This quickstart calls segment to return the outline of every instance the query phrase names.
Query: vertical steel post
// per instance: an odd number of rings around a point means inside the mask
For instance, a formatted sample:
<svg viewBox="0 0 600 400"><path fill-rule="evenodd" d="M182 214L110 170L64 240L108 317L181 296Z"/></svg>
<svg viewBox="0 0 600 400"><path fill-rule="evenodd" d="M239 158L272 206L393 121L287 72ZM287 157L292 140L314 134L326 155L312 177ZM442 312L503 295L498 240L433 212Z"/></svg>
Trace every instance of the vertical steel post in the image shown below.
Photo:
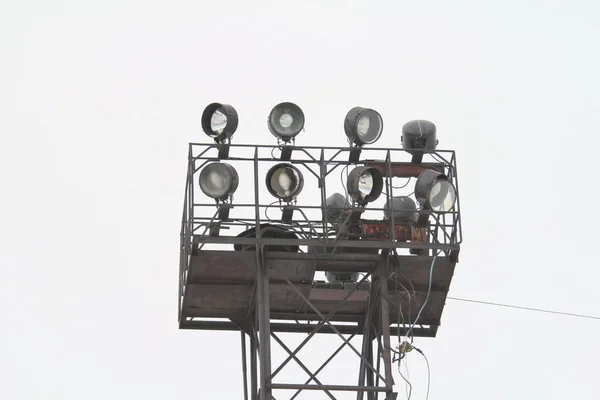
<svg viewBox="0 0 600 400"><path fill-rule="evenodd" d="M390 328L388 296L389 256L389 250L383 250L381 260L380 258L378 269L378 282L380 293L380 308L381 330L383 344L382 355L384 363L386 389L387 387L388 391L386 392L387 398L390 398L393 388L393 383L391 359Z"/></svg>
<svg viewBox="0 0 600 400"><path fill-rule="evenodd" d="M260 387L260 400L272 400L272 389L270 388L271 364L270 339L270 311L269 278L265 263L263 263L263 253L260 224L260 208L258 166L258 149L256 146L254 156L254 175L256 239L256 246L255 250L257 274L256 273L257 287L257 305L256 310L258 319L259 339Z"/></svg>
<svg viewBox="0 0 600 400"><path fill-rule="evenodd" d="M371 329L369 336L370 339L368 343L367 356L367 361L372 365L374 365L373 360L373 337L370 333L374 330ZM369 370L367 373L367 386L374 386L374 376L375 374L373 370ZM377 392L368 392L367 395L368 400L375 400ZM376 367L376 371L379 371L379 362Z"/></svg>
<svg viewBox="0 0 600 400"><path fill-rule="evenodd" d="M251 355L250 353L251 383L251 400L257 400L258 387L257 366L257 346L255 325L253 323L251 327L250 343L250 347Z"/></svg>
<svg viewBox="0 0 600 400"><path fill-rule="evenodd" d="M248 392L247 369L247 360L246 341L245 332L242 330L240 331L241 337L242 364L243 386L244 400L248 400Z"/></svg>

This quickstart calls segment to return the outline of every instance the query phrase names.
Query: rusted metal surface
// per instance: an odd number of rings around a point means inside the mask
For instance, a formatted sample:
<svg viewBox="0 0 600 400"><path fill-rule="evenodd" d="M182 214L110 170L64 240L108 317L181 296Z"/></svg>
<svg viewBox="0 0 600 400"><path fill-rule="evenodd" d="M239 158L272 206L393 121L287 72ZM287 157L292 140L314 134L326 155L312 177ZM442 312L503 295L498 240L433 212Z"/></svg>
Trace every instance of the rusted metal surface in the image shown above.
<svg viewBox="0 0 600 400"><path fill-rule="evenodd" d="M371 160L365 160L365 166L376 168L385 176L398 177L402 178L417 177L426 169L432 169L434 170L443 171L444 165L440 163L424 163L417 165L407 162L391 162L391 173L387 174L386 162Z"/></svg>
<svg viewBox="0 0 600 400"><path fill-rule="evenodd" d="M350 259L342 260L319 260L302 253L265 253L265 261L270 278L270 307L272 318L306 323L319 319L306 305L297 293L282 281L288 278L300 292L324 315L337 308L334 320L338 322L363 322L370 293L363 289L354 291L340 307L339 302L348 294L348 289L313 287L315 270L335 266L341 270L348 270L353 263ZM236 318L248 319L247 310L251 308L255 288L256 266L255 258L247 256L252 252L218 251L204 251L191 258L182 311L184 317ZM389 291L389 320L393 325L410 323L410 318L415 318L427 295L432 257L420 256L398 256L389 270L390 275L387 280ZM433 271L430 296L419 320L420 324L436 326L440 324L443 308L453 274L455 263L444 257L437 257ZM358 255L359 260L354 263L364 269L375 264L373 256ZM429 336L433 330L424 333Z"/></svg>
<svg viewBox="0 0 600 400"><path fill-rule="evenodd" d="M427 232L426 228L421 228L413 226L403 225L397 224L394 228L394 237L396 241L426 242ZM385 222L369 221L367 222L363 221L361 225L365 240L386 240L390 231L389 223Z"/></svg>

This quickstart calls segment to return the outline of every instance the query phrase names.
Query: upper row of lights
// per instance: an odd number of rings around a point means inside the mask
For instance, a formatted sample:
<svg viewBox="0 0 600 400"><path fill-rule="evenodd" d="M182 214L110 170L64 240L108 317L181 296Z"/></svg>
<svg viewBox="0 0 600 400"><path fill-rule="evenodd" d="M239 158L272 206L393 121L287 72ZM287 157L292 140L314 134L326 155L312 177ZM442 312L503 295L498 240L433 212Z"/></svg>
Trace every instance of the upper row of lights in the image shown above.
<svg viewBox="0 0 600 400"><path fill-rule="evenodd" d="M362 107L354 107L347 113L344 123L344 130L349 140L358 147L375 143L381 135L383 130L383 121L381 116L377 111ZM238 114L232 105L217 103L212 103L205 108L201 120L203 131L217 143L224 143L232 137L238 126ZM290 102L284 102L275 106L271 111L268 118L268 127L271 133L285 144L291 141L303 130L305 119L304 114L300 107ZM435 125L429 121L421 120L415 120L405 124L402 130L402 144L405 149L419 153L436 150L437 142Z"/></svg>
<svg viewBox="0 0 600 400"><path fill-rule="evenodd" d="M456 199L456 190L446 175L437 171L424 169L416 180L414 195L423 208L436 212L450 211L453 207ZM382 133L383 121L379 113L371 109L360 107L354 107L347 113L344 125L345 133L359 152L362 146L376 142ZM214 163L206 166L200 174L200 187L205 194L219 201L226 201L237 189L239 178L235 168L226 163ZM202 117L202 125L204 132L219 144L228 142L237 129L238 117L236 110L228 104L211 103L204 111ZM382 192L384 183L382 173L373 167L360 166L353 169L349 174L347 182L348 194L360 207L377 199ZM281 163L272 167L267 173L266 184L270 193L281 201L289 202L295 199L303 188L303 178L300 170L291 164ZM420 163L424 153L434 151L437 145L436 128L433 123L425 120L414 120L405 124L402 129L402 146L413 155L413 163ZM284 102L274 107L269 115L268 126L272 134L285 143L292 141L304 128L304 114L298 106L292 103ZM394 211L395 219L414 218L417 205L407 196L400 196L392 199L391 207ZM327 199L326 206L344 209L348 206L343 195L334 194Z"/></svg>

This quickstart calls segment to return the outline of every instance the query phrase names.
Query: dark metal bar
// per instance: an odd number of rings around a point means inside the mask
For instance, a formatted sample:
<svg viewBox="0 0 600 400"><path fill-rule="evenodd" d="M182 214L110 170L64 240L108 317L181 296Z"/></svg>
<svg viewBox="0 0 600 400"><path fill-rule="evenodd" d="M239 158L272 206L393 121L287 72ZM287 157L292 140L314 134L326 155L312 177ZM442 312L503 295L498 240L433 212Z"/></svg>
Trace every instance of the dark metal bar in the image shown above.
<svg viewBox="0 0 600 400"><path fill-rule="evenodd" d="M393 380L391 362L390 328L389 316L388 291L389 263L389 254L386 252L382 252L382 260L379 266L379 273L377 278L379 289L381 294L380 299L380 313L383 341L383 358L385 374L385 384L389 391L393 390Z"/></svg>
<svg viewBox="0 0 600 400"><path fill-rule="evenodd" d="M346 145L346 147L324 146L293 146L294 150L300 150L304 149L311 150L319 150L323 149L328 150L339 150L348 152L352 149ZM270 149L274 147L273 145L265 145L249 144L237 143L235 144L230 144L231 148L255 148ZM216 148L216 143L203 143L193 142L188 144L192 146ZM453 153L455 150L437 149L429 154L434 154L439 156L444 153ZM363 150L374 151L385 151L390 150L389 148L373 147L367 147ZM397 148L392 150L404 153L409 154L405 149L401 148Z"/></svg>
<svg viewBox="0 0 600 400"><path fill-rule="evenodd" d="M248 400L248 392L247 371L247 365L246 342L246 334L242 331L240 331L241 337L242 364L243 386L244 400Z"/></svg>
<svg viewBox="0 0 600 400"><path fill-rule="evenodd" d="M460 246L457 244L442 244L419 242L397 242L366 240L340 240L335 241L335 247L373 248L382 249L405 248L431 249L444 250L458 250ZM236 244L245 245L254 245L257 241L253 238L229 237L223 236L215 237L211 236L193 235L193 241L196 243ZM295 239L273 238L263 238L261 244L267 246L271 245L278 246L288 246L292 245L307 246L326 246L327 242L323 240L311 239Z"/></svg>
<svg viewBox="0 0 600 400"><path fill-rule="evenodd" d="M356 332L357 326L353 325L335 325L335 330L328 325L319 326L318 324L303 324L281 323L270 323L271 331L275 332L298 333L312 334L318 326L318 333L331 334L337 334L337 332L344 334L351 334ZM239 331L240 328L232 322L224 321L182 321L179 326L180 329L209 330L234 331ZM426 337L434 337L437 325L423 323L424 319L420 317L419 324L412 329L413 336ZM398 334L405 335L411 327L402 327L399 329L396 327L390 327L390 334ZM420 326L422 322L424 326Z"/></svg>
<svg viewBox="0 0 600 400"><path fill-rule="evenodd" d="M363 331L362 355L367 354L368 350L368 346L372 339L371 335L372 331L372 321L374 308L376 304L378 289L375 285L370 285L370 292L365 312L365 319ZM365 375L367 372L365 361L361 356L359 371L358 386L363 386L365 382ZM364 392L358 390L357 395L357 400L361 400L364 399ZM372 361L370 361L371 365Z"/></svg>
<svg viewBox="0 0 600 400"><path fill-rule="evenodd" d="M250 348L251 352L250 356L251 370L251 400L257 400L258 387L257 354L257 345L255 327L253 323L251 328L250 343Z"/></svg>
<svg viewBox="0 0 600 400"><path fill-rule="evenodd" d="M318 384L322 385L319 379L300 361L296 355L293 355L290 349L272 332L271 335L279 344L298 364L309 376L313 380ZM337 400L328 390L324 390L327 395L333 400Z"/></svg>
<svg viewBox="0 0 600 400"><path fill-rule="evenodd" d="M367 354L367 360L373 365L373 341L372 336L368 343ZM379 386L374 384L374 375L373 371L367 371L367 386ZM377 396L377 392L368 392L367 394L368 400L375 400L376 396ZM379 371L380 363L379 365L379 361L376 366L376 370Z"/></svg>
<svg viewBox="0 0 600 400"><path fill-rule="evenodd" d="M336 391L351 391L362 390L368 392L384 392L388 389L384 387L374 387L364 386L360 387L349 385L316 385L290 384L272 383L268 386L273 389L290 389L313 390L317 390L321 391L325 390Z"/></svg>
<svg viewBox="0 0 600 400"><path fill-rule="evenodd" d="M261 241L261 230L256 228L255 243L255 249L257 272L257 312L259 331L259 340L260 346L259 350L260 370L260 400L272 400L272 391L269 386L271 373L270 331L270 296L269 279L265 264L262 257L263 247ZM255 149L254 167L255 199L256 204L259 204L258 175L258 149ZM258 227L260 223L260 211L257 206L255 210L256 226Z"/></svg>

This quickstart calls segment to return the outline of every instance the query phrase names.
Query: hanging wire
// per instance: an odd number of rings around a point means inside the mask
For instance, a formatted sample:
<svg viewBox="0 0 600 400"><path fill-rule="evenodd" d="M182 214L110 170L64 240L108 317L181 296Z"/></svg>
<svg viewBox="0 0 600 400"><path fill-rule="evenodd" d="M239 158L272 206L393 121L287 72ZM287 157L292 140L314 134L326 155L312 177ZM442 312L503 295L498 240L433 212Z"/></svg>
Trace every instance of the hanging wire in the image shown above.
<svg viewBox="0 0 600 400"><path fill-rule="evenodd" d="M340 176L340 180L343 188L346 201L348 200L349 196L349 194L345 183L343 178L344 170L346 171L346 182L348 177L348 171L347 173L348 167L350 165L346 165L341 169Z"/></svg>
<svg viewBox="0 0 600 400"><path fill-rule="evenodd" d="M555 311L553 310L534 308L514 305L484 301L468 299L453 297L448 296L447 299L466 302L509 308L545 313L582 318L600 320L600 316L597 316Z"/></svg>
<svg viewBox="0 0 600 400"><path fill-rule="evenodd" d="M411 181L412 177L409 177L407 181L404 185L397 187L392 185L392 188L395 189L401 189L406 187Z"/></svg>
<svg viewBox="0 0 600 400"><path fill-rule="evenodd" d="M273 205L279 201L280 200L276 200L274 201L268 205L266 207L264 211L265 218L269 221L272 222L278 222L269 218L267 214L268 209L273 206Z"/></svg>
<svg viewBox="0 0 600 400"><path fill-rule="evenodd" d="M410 327L408 331L406 336L409 337L414 327L417 323L429 299L431 291L433 276L433 272L436 259L437 259L438 253L436 253L433 258L431 263L430 270L428 288L427 292L426 297L413 323ZM411 341L412 343L412 338Z"/></svg>
<svg viewBox="0 0 600 400"><path fill-rule="evenodd" d="M401 361L402 359L401 357L398 361L398 371L400 375L405 382L406 383L405 388L407 396L407 400L410 400L412 393L412 385L410 382L408 377L405 377L401 370L401 365L402 365ZM406 363L406 358L405 360L405 365Z"/></svg>

